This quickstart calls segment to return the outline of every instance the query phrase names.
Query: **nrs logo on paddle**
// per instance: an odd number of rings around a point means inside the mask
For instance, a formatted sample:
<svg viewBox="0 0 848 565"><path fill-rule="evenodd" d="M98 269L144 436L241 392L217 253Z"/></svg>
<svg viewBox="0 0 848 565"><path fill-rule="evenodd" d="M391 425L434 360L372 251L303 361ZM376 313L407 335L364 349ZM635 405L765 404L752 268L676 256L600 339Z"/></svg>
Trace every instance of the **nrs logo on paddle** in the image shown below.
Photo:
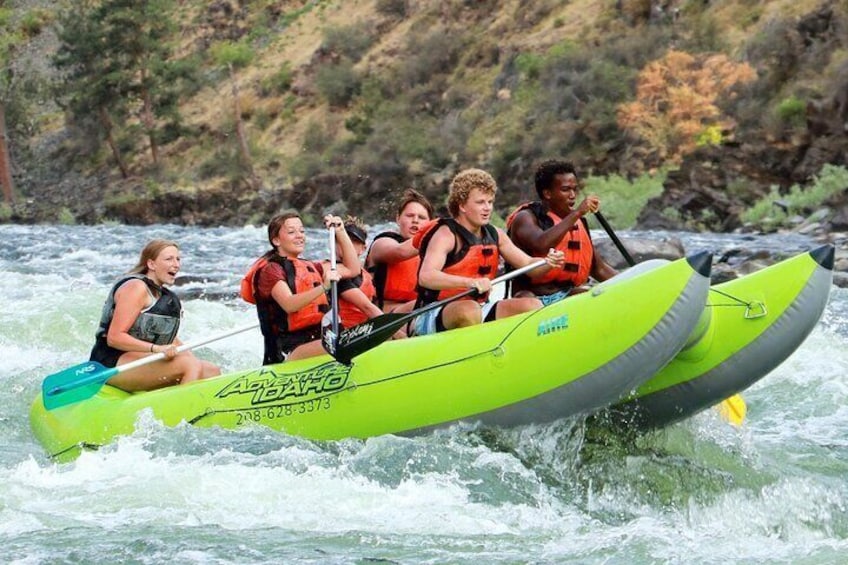
<svg viewBox="0 0 848 565"><path fill-rule="evenodd" d="M300 401L309 396L332 392L342 389L347 382L349 371L348 367L334 363L328 363L307 372L294 374L279 374L272 368L263 368L257 372L251 373L233 381L214 396L224 398L234 394L246 394L251 396L250 405L256 405L293 398Z"/></svg>

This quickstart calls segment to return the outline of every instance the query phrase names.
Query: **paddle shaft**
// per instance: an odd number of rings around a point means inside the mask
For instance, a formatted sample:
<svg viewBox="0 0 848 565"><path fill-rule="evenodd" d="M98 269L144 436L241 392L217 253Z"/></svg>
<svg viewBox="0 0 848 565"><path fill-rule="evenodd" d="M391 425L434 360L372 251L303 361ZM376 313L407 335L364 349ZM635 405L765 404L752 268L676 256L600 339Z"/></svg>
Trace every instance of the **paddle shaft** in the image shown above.
<svg viewBox="0 0 848 565"><path fill-rule="evenodd" d="M98 372L93 373L76 381L68 383L64 385L56 386L47 391L47 395L54 396L68 390L107 380L113 376L166 358L165 353L159 352L107 370L110 374L104 380L104 372ZM177 347L177 353L187 351L258 327L258 324L250 324L219 334L199 340L183 344Z"/></svg>
<svg viewBox="0 0 848 565"><path fill-rule="evenodd" d="M626 249L604 216L599 210L594 214L602 226L626 261L631 267L635 265L635 261Z"/></svg>
<svg viewBox="0 0 848 565"><path fill-rule="evenodd" d="M375 347L391 337L395 332L416 317L431 310L441 307L477 292L473 287L450 297L434 302L403 315L389 313L375 318L346 330L339 340L336 348L331 353L335 359L348 365L352 358ZM543 259L507 273L492 280L490 284L494 285L508 280L544 265L548 262Z"/></svg>
<svg viewBox="0 0 848 565"><path fill-rule="evenodd" d="M338 282L335 280L331 280L331 305L332 331L334 336L334 340L337 342L339 334L339 322L338 299ZM330 258L331 270L336 273L337 269L336 236L334 227L330 227L329 230L328 242L330 254Z"/></svg>
<svg viewBox="0 0 848 565"><path fill-rule="evenodd" d="M407 314L406 317L411 318L431 310L445 305L459 299L473 294L478 291L474 288L470 288L456 295L448 297L439 301L431 303ZM506 273L490 281L492 286L504 282L533 270L546 264L546 260L542 259L520 268Z"/></svg>

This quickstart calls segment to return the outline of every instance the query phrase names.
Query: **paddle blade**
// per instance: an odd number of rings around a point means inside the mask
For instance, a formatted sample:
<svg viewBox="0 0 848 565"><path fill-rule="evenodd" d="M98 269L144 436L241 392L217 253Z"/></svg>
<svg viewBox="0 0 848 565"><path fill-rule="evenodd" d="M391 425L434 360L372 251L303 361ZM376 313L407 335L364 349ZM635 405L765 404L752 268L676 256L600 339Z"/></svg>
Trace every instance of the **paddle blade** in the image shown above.
<svg viewBox="0 0 848 565"><path fill-rule="evenodd" d="M717 405L718 413L727 421L736 426L741 426L747 413L747 407L743 398L738 393L726 399Z"/></svg>
<svg viewBox="0 0 848 565"><path fill-rule="evenodd" d="M98 362L89 361L66 369L57 373L52 374L45 378L42 384L42 398L45 408L49 410L89 398L98 392L104 383L118 372L116 368L108 369Z"/></svg>
<svg viewBox="0 0 848 565"><path fill-rule="evenodd" d="M374 318L368 321L348 329L342 330L336 342L335 352L330 354L340 362L349 365L353 358L373 348L392 337L410 318L410 314L401 314L389 313ZM325 341L325 348L328 346Z"/></svg>
<svg viewBox="0 0 848 565"><path fill-rule="evenodd" d="M337 333L334 329L335 325L333 322L333 312L329 311L323 315L321 326L321 337L323 347L328 354L335 357L338 339Z"/></svg>

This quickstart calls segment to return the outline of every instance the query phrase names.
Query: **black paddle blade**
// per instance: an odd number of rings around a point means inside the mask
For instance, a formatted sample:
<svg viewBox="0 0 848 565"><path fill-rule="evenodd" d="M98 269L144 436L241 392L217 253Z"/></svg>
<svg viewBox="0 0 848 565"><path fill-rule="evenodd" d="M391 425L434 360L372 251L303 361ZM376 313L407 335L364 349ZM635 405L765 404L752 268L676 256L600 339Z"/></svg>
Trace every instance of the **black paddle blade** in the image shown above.
<svg viewBox="0 0 848 565"><path fill-rule="evenodd" d="M339 362L349 365L353 358L377 346L392 337L395 332L411 319L410 314L399 314L389 313L374 318L351 328L342 330L336 341L334 351L328 350L328 342L332 334L331 330L326 331L322 337L325 349Z"/></svg>

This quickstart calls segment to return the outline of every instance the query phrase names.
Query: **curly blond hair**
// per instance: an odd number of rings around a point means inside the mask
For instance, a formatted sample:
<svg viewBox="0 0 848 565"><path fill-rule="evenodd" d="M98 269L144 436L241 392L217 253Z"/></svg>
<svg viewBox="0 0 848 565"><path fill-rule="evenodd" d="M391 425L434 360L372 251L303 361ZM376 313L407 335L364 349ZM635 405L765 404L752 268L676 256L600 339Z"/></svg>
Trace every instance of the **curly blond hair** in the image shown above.
<svg viewBox="0 0 848 565"><path fill-rule="evenodd" d="M459 207L466 202L472 190L477 189L487 195L494 196L497 192L497 185L495 179L487 172L480 169L471 168L460 172L451 180L447 204L451 216L456 217L459 212Z"/></svg>

